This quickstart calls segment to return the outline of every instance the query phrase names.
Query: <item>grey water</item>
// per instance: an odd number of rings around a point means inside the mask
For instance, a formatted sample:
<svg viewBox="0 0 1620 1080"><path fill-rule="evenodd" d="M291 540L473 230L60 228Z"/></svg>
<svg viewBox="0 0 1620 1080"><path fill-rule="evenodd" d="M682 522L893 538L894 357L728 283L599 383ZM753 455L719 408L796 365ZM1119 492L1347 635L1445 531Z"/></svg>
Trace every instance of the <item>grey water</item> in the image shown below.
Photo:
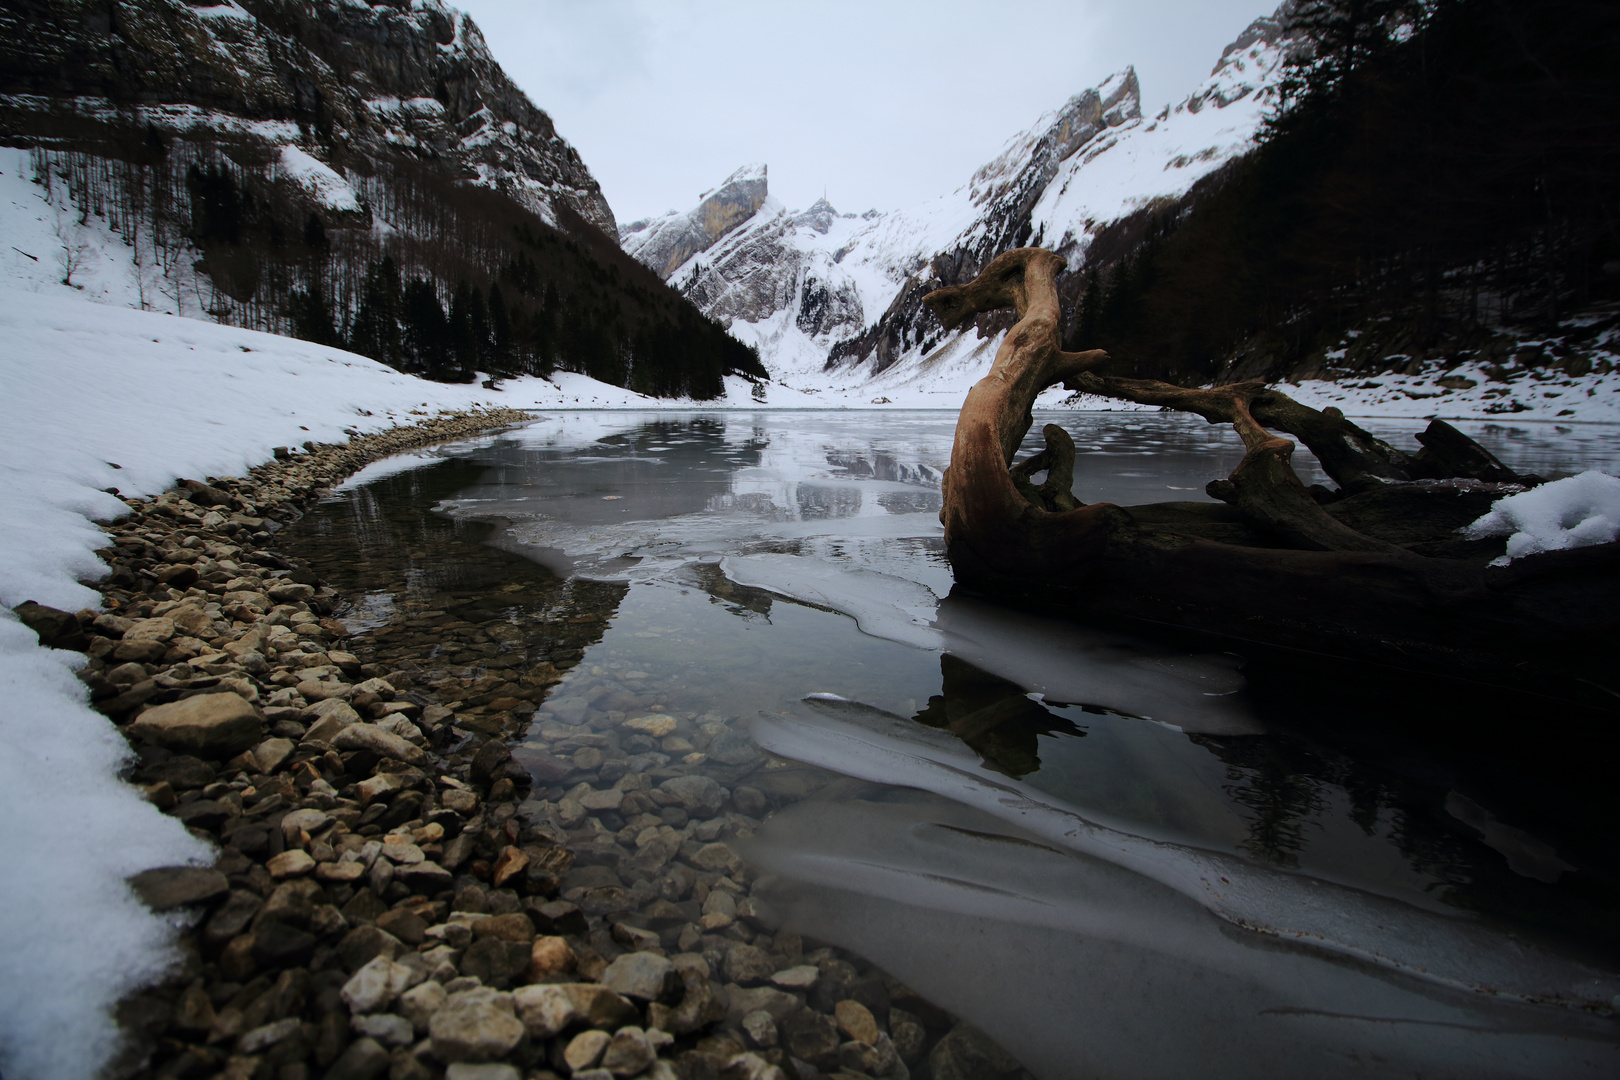
<svg viewBox="0 0 1620 1080"><path fill-rule="evenodd" d="M555 751L605 697L637 694L686 726L629 758L633 768L701 772L766 791L773 812L732 846L768 884L761 892L779 927L856 951L1009 1048L1035 1076L1615 1075L1620 1072L1620 872L1614 833L1614 727L1543 699L1507 699L1480 688L1392 673L1311 668L1015 611L953 590L937 517L956 416L952 412L556 413L501 435L387 461L356 476L336 500L420 499L399 513L496 524L488 542L571 581L615 584L617 603L535 718L531 742ZM1197 500L1243 456L1232 431L1176 414L1038 415L1025 450L1037 449L1042 422L1063 423L1078 445L1075 492L1086 503ZM1516 469L1550 475L1620 467L1620 433L1606 427L1493 424L1459 425ZM413 603L409 585L364 594L351 616L362 629ZM1421 422L1363 423L1408 449ZM455 486L399 484L400 477L450 469ZM1307 483L1320 478L1301 449L1295 459ZM707 755L679 732L702 732Z"/></svg>

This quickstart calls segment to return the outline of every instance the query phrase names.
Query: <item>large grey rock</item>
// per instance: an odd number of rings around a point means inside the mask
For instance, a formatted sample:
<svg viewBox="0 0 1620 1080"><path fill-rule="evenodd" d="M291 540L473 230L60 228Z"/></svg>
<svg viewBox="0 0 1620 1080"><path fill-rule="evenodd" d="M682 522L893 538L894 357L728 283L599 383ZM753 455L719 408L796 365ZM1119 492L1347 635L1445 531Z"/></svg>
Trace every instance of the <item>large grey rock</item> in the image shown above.
<svg viewBox="0 0 1620 1080"><path fill-rule="evenodd" d="M131 886L144 903L154 911L159 912L208 901L225 894L230 886L224 874L210 868L188 867L157 867L140 872L129 879Z"/></svg>
<svg viewBox="0 0 1620 1080"><path fill-rule="evenodd" d="M522 1075L516 1067L505 1063L491 1062L480 1063L458 1062L448 1065L444 1075L446 1080L522 1080Z"/></svg>
<svg viewBox="0 0 1620 1080"><path fill-rule="evenodd" d="M639 1027L627 1026L614 1033L601 1058L600 1065L618 1077L626 1077L638 1075L652 1064L656 1056L654 1049L645 1031Z"/></svg>
<svg viewBox="0 0 1620 1080"><path fill-rule="evenodd" d="M662 790L677 798L690 816L696 818L711 818L719 814L726 798L726 790L710 777L699 775L687 775L666 780L659 786Z"/></svg>
<svg viewBox="0 0 1620 1080"><path fill-rule="evenodd" d="M419 979L419 973L412 968L378 955L365 964L343 985L340 994L353 1013L360 1014L381 1010Z"/></svg>
<svg viewBox="0 0 1620 1080"><path fill-rule="evenodd" d="M593 790L582 793L578 800L581 806L586 810L593 813L599 813L609 811L618 811L623 804L625 793L621 790L609 788L604 790Z"/></svg>
<svg viewBox="0 0 1620 1080"><path fill-rule="evenodd" d="M401 1015L390 1013L379 1013L353 1017L350 1028L358 1035L373 1038L384 1045L399 1046L409 1045L414 1041L415 1033L412 1022Z"/></svg>
<svg viewBox="0 0 1620 1080"><path fill-rule="evenodd" d="M573 1022L577 1016L573 998L564 985L548 984L523 986L512 992L517 1012L530 1036L536 1038L549 1038L561 1032Z"/></svg>
<svg viewBox="0 0 1620 1080"><path fill-rule="evenodd" d="M564 1061L572 1073L577 1075L597 1065L612 1038L606 1031L590 1030L578 1034L569 1041L563 1052Z"/></svg>
<svg viewBox="0 0 1620 1080"><path fill-rule="evenodd" d="M448 996L442 984L435 979L430 979L400 995L397 1005L400 1014L410 1021L418 1035L426 1034L431 1017L447 1002Z"/></svg>
<svg viewBox="0 0 1620 1080"><path fill-rule="evenodd" d="M673 965L668 958L650 952L632 952L621 955L609 964L601 976L602 984L622 996L643 1001L652 1001L664 995L672 977Z"/></svg>
<svg viewBox="0 0 1620 1080"><path fill-rule="evenodd" d="M153 707L136 718L128 728L131 733L172 751L217 759L230 758L257 745L263 737L263 720L257 709L244 698L233 692L200 695L180 701Z"/></svg>
<svg viewBox="0 0 1620 1080"><path fill-rule="evenodd" d="M727 1020L740 1025L745 1016L756 1011L764 1011L779 1023L802 1006L802 1000L793 995L767 986L746 989L734 986L728 989L727 1010Z"/></svg>
<svg viewBox="0 0 1620 1080"><path fill-rule="evenodd" d="M363 1037L351 1043L325 1073L324 1080L370 1080L387 1071L390 1063L389 1053L380 1043L368 1037Z"/></svg>
<svg viewBox="0 0 1620 1080"><path fill-rule="evenodd" d="M486 1061L501 1057L513 1048L524 1036L524 1025L515 1014L513 996L484 986L451 994L446 1003L430 1020L429 1029L434 1053L445 1062Z"/></svg>
<svg viewBox="0 0 1620 1080"><path fill-rule="evenodd" d="M766 952L758 947L739 943L731 947L724 960L724 974L728 980L746 986L756 985L768 981L774 973L774 963Z"/></svg>
<svg viewBox="0 0 1620 1080"><path fill-rule="evenodd" d="M584 983L561 984L572 1001L578 1021L594 1028L615 1028L635 1021L638 1016L637 1010L630 1002L605 985Z"/></svg>

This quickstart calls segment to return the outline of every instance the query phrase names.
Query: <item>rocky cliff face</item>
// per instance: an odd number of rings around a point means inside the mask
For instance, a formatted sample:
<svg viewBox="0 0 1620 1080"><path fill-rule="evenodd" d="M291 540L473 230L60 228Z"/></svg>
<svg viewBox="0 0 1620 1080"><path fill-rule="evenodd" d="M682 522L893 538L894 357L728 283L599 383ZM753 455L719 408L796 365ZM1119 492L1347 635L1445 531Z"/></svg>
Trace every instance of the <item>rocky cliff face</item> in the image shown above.
<svg viewBox="0 0 1620 1080"><path fill-rule="evenodd" d="M693 255L706 251L724 236L756 213L767 198L767 168L762 163L740 168L703 199L696 208L685 213L671 212L659 218L640 220L621 227L618 237L625 251L667 279Z"/></svg>
<svg viewBox="0 0 1620 1080"><path fill-rule="evenodd" d="M387 155L404 155L460 180L502 190L554 225L582 219L613 237L617 232L612 212L578 153L499 68L472 19L437 0L395 0L370 4L333 0L227 0L210 7L173 0L90 2L86 0L15 0L0 8L0 137L43 145L91 145L128 139L128 131L150 126L161 135L228 139L237 153L284 159L283 170L367 174L371 163ZM285 165L287 146L315 160Z"/></svg>
<svg viewBox="0 0 1620 1080"><path fill-rule="evenodd" d="M962 350L922 305L921 298L932 289L969 280L998 252L1031 243L1053 248L1078 269L1086 262L1090 240L1107 225L1154 201L1179 199L1200 179L1249 148L1264 113L1261 95L1286 53L1286 3L1273 14L1256 20L1223 51L1207 82L1185 100L1149 119L1142 114L1140 82L1130 66L1043 116L954 192L915 207L857 218L837 215L823 204L796 215L768 198L753 213L680 261L660 256L684 250L672 245L654 254L627 236L626 249L660 273L712 316L728 323L734 335L757 346L772 375L810 382L927 379ZM1005 324L987 317L966 334L991 339ZM659 220L682 223L699 212Z"/></svg>

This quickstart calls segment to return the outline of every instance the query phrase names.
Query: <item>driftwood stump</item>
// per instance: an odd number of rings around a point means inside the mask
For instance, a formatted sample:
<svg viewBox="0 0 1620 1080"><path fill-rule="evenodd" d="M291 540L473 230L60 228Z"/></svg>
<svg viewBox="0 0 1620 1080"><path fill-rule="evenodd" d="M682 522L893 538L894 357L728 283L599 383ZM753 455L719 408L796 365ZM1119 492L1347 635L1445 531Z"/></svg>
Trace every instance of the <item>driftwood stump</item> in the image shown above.
<svg viewBox="0 0 1620 1080"><path fill-rule="evenodd" d="M973 591L1126 620L1170 625L1273 646L1500 678L1505 656L1520 674L1567 668L1597 647L1613 649L1620 620L1620 544L1553 553L1492 567L1493 542L1460 540L1455 530L1484 513L1494 500L1540 481L1516 475L1471 439L1438 419L1418 439L1423 449L1409 454L1371 435L1333 409L1315 410L1256 380L1200 389L1102 374L1107 353L1062 351L1056 278L1065 261L1045 249L1023 248L997 256L971 283L931 292L924 300L949 330L980 313L1013 306L1020 320L1007 333L989 373L970 390L961 411L943 485L945 545L958 584ZM1076 450L1072 438L1057 424L1044 427L1046 448L1023 462L1014 461L1040 392L1058 383L1074 391L1184 411L1235 427L1247 450L1236 470L1206 488L1220 503L1171 503L1125 508L1105 503L1085 505L1072 491ZM1296 443L1274 432L1291 434L1313 453L1339 490L1306 489L1290 463Z"/></svg>

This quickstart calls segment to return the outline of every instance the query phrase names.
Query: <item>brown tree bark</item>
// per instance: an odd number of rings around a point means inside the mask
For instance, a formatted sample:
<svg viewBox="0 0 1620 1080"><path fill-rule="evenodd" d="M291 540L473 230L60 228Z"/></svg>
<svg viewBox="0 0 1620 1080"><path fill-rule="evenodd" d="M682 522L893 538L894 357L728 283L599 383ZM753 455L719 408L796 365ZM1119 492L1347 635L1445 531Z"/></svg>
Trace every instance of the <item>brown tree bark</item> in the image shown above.
<svg viewBox="0 0 1620 1080"><path fill-rule="evenodd" d="M1531 478L1519 478L1466 436L1438 420L1420 437L1424 450L1410 455L1365 432L1335 409L1314 410L1257 381L1198 389L1099 373L1107 353L1062 351L1056 278L1065 262L1044 249L1024 247L995 257L972 282L931 292L924 300L949 330L981 313L1011 306L1018 312L988 374L970 389L961 411L943 489L946 551L958 583L971 590L1097 615L1180 626L1228 637L1353 657L1497 676L1503 657L1512 657L1517 674L1561 666L1615 635L1620 586L1615 549L1543 556L1539 567L1489 568L1489 555L1454 538L1455 527ZM1180 503L1131 508L1082 502L1072 492L1076 447L1056 424L1044 428L1046 448L1023 462L1014 462L1040 392L1058 383L1071 390L1190 412L1234 427L1247 450L1236 470L1207 489L1228 505ZM1311 450L1341 489L1336 503L1320 504L1291 468L1294 443L1269 429L1292 433ZM1457 556L1428 558L1412 548Z"/></svg>

